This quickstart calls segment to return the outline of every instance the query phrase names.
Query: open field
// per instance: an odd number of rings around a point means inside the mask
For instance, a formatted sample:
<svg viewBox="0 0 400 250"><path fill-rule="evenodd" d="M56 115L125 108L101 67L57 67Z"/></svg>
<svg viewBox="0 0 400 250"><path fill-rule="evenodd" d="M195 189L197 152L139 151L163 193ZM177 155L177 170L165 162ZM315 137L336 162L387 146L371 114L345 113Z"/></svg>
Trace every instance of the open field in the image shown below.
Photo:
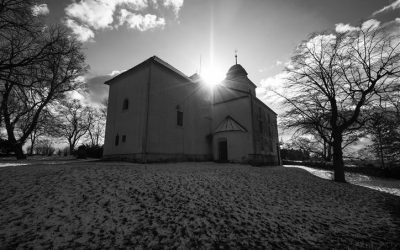
<svg viewBox="0 0 400 250"><path fill-rule="evenodd" d="M143 165L128 163L104 162L83 162L54 165L35 165L0 168L0 248L111 248L181 248L274 248L297 249L301 248L388 249L400 247L400 197L354 185L336 183L316 177L301 169L277 167L260 168L243 165L204 163L186 163Z"/></svg>

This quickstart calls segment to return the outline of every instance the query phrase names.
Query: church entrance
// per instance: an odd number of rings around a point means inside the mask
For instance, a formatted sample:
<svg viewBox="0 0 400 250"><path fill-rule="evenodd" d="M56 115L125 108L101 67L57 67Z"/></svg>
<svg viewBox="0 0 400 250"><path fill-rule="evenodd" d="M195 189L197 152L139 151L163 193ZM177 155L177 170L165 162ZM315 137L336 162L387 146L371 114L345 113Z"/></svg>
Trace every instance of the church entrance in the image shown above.
<svg viewBox="0 0 400 250"><path fill-rule="evenodd" d="M228 160L227 142L227 140L225 139L223 140L219 141L218 143L219 157L219 161L222 162L227 162Z"/></svg>

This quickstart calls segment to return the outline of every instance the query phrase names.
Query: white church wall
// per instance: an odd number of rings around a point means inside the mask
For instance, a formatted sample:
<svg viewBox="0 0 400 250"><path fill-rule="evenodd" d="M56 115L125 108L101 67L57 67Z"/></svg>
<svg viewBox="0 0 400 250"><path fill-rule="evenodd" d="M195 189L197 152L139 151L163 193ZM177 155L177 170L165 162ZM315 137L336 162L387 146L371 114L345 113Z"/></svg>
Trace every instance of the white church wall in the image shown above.
<svg viewBox="0 0 400 250"><path fill-rule="evenodd" d="M238 100L231 101L216 105L214 105L213 110L213 130L229 115L240 124L246 128L248 132L239 134L233 133L226 133L228 145L228 160L237 161L253 153L252 134L251 112L250 102L249 98L236 99ZM213 156L214 160L218 160L219 155L218 152L217 141L220 137L219 133L214 134L213 143Z"/></svg>
<svg viewBox="0 0 400 250"><path fill-rule="evenodd" d="M199 95L202 93L197 90L198 85L187 80L156 64L152 71L150 102L148 145L147 152L150 154L159 154L166 159L169 155L179 157L179 155L202 155L209 154L206 142L206 137L209 132L210 126L206 123L210 121L202 117L200 110L206 103ZM177 125L177 110L183 112L183 126Z"/></svg>
<svg viewBox="0 0 400 250"><path fill-rule="evenodd" d="M142 139L145 123L145 114L146 88L148 80L148 69L143 67L132 71L129 71L113 80L110 85L108 107L105 141L104 150L104 155L127 154L142 153ZM126 98L128 101L128 109L123 110L123 103ZM117 133L119 136L119 141L118 145L115 145L115 140ZM123 142L122 138L125 134L126 141Z"/></svg>

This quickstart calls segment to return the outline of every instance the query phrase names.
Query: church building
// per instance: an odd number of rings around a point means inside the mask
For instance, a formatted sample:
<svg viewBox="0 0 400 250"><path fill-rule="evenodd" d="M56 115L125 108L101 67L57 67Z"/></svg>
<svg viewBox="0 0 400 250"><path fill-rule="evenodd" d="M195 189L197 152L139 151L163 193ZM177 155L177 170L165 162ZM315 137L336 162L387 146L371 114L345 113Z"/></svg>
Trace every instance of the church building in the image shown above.
<svg viewBox="0 0 400 250"><path fill-rule="evenodd" d="M233 65L228 71L224 80L219 84L211 88L197 73L189 77L156 56L154 56L118 75L104 84L109 85L109 97L104 149L104 158L143 162L184 161L207 161L247 163L261 165L280 165L277 123L277 114L255 96L256 85L247 77L247 71L239 64Z"/></svg>

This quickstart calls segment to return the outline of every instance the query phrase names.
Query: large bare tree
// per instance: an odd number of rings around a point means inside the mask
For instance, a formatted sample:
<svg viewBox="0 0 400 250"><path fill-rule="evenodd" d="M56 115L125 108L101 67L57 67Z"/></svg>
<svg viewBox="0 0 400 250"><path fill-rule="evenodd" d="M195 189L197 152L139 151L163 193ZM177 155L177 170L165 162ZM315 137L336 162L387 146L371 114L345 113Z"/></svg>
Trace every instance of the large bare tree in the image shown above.
<svg viewBox="0 0 400 250"><path fill-rule="evenodd" d="M31 64L2 71L4 78L5 88L1 107L3 119L7 133L8 140L15 152L18 159L24 158L22 147L36 126L41 113L45 107L54 101L63 99L66 92L79 88L81 84L79 80L79 76L85 73L87 68L81 46L79 42L70 36L69 32L63 26L57 26L44 29L41 34L41 43L45 44L46 48L43 52L46 56L38 61L34 60Z"/></svg>
<svg viewBox="0 0 400 250"><path fill-rule="evenodd" d="M66 28L60 25L46 26L40 17L34 16L32 11L33 1L3 0L0 4L0 79L4 85L0 109L3 123L7 132L7 139L19 160L25 158L22 147L37 125L41 112L52 102L63 98L66 92L80 88L79 76L86 72L87 68L82 50L82 46L70 33Z"/></svg>
<svg viewBox="0 0 400 250"><path fill-rule="evenodd" d="M343 154L343 146L345 134L351 134L364 126L368 119L368 113L371 107L378 105L380 96L389 96L399 89L400 61L400 46L398 37L384 26L372 25L360 25L360 27L344 33L325 33L312 35L309 40L302 42L296 50L287 69L288 77L286 81L286 87L284 96L288 109L286 113L287 123L296 126L302 126L309 123L322 138L327 137L325 141L330 141L333 151L334 181L345 182Z"/></svg>

